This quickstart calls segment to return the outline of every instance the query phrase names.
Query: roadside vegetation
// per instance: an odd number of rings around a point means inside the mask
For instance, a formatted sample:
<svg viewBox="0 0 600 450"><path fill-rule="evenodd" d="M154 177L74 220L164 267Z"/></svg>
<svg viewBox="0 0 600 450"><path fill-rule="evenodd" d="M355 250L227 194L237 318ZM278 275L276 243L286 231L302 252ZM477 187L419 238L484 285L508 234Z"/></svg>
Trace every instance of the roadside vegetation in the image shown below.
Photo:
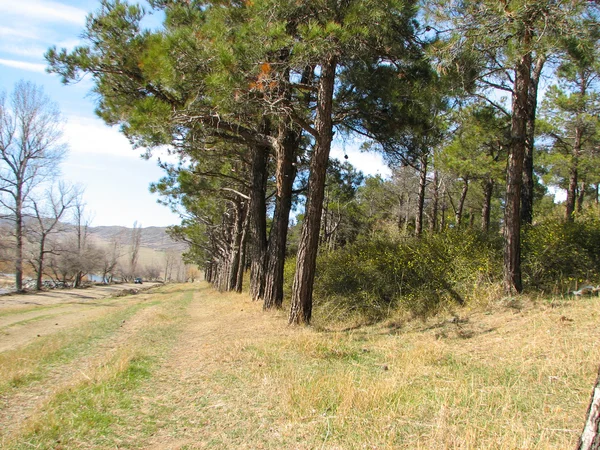
<svg viewBox="0 0 600 450"><path fill-rule="evenodd" d="M358 448L568 448L577 441L598 355L598 294L600 290L600 50L599 1L479 1L319 0L300 2L261 0L241 2L153 1L144 6L116 0L101 0L99 9L88 16L79 46L69 49L50 48L46 54L50 69L67 85L89 76L97 99L96 112L107 124L118 125L133 145L148 151L166 146L180 160L160 163L166 174L150 188L183 219L169 230L172 237L188 244L185 261L198 265L213 288L164 287L154 305L134 305L98 324L96 334L67 337L44 349L35 362L17 363L19 350L9 354L7 396L43 383L46 366L77 364L84 348L113 336L128 345L107 353L98 348L101 363L70 387L58 390L7 446L161 446L229 448ZM17 290L22 288L24 203L8 189L18 181L0 167L0 202L12 221ZM376 152L388 166L390 176L367 176L346 161L349 152L360 162L360 152ZM78 238L68 259L84 254L86 223L73 192ZM127 258L131 276L138 265L140 230L134 226ZM52 265L39 238L38 275ZM38 236L51 232L48 213L39 214ZM123 335L115 324L137 318L138 327ZM150 12L163 21L151 29L143 27ZM78 268L71 276L78 280L86 270ZM11 143L2 154L19 150ZM600 437L600 416L593 427ZM31 88L22 83L14 92Z"/></svg>
<svg viewBox="0 0 600 450"><path fill-rule="evenodd" d="M598 321L600 317L599 298L519 298L519 302L505 300L439 314L419 321L403 321L398 317L359 327L287 327L283 313L265 314L260 304L243 295L216 293L206 284L164 286L153 293L118 299L131 304L98 321L98 331L86 338L76 328L72 331L78 347L63 336L48 337L42 344L56 343L50 352L64 356L41 360L45 367L34 380L13 385L2 393L2 448L184 448L390 448L554 449L573 448L579 437L598 358ZM36 343L3 355L3 364L22 359L37 359L40 343Z"/></svg>

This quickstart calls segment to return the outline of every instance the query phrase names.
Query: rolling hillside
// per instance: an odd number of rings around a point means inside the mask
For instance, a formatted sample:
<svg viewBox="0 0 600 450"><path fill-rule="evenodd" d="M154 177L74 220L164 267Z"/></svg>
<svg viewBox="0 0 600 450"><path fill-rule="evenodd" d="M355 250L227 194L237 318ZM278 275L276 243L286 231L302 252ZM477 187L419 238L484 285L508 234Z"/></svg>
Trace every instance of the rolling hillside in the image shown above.
<svg viewBox="0 0 600 450"><path fill-rule="evenodd" d="M175 250L182 252L186 250L186 244L177 242L170 238L166 232L167 227L148 227L142 228L141 241L141 246L158 251ZM131 238L132 228L117 226L100 226L90 228L90 233L93 238L99 241L109 243L117 239L123 244L128 244Z"/></svg>

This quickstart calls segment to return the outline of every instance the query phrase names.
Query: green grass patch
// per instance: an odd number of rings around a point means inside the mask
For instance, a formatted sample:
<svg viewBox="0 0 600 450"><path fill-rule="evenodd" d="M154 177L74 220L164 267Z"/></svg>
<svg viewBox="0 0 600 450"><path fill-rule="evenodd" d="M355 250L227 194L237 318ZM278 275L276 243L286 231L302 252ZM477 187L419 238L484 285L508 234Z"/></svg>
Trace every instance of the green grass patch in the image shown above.
<svg viewBox="0 0 600 450"><path fill-rule="evenodd" d="M186 292L174 300L171 293L155 301L143 303L127 309L127 313L133 314L150 305L160 305L158 310L152 312L136 330L135 334L107 360L92 368L86 378L78 384L61 390L38 416L33 419L25 430L24 434L9 442L7 448L16 448L33 447L42 449L62 446L66 448L79 447L83 441L88 448L113 448L122 444L119 432L124 424L131 422L139 422L139 412L135 406L137 389L144 383L150 381L154 372L175 340L187 315L186 308L192 298L193 292ZM150 417L145 419L145 427L149 430L155 429L155 421Z"/></svg>

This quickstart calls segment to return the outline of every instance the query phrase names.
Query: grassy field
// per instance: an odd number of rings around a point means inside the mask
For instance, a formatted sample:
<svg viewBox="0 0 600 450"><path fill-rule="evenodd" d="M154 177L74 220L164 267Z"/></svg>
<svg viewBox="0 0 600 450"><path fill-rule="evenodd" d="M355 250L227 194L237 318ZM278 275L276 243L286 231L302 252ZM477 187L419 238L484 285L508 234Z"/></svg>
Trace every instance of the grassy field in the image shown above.
<svg viewBox="0 0 600 450"><path fill-rule="evenodd" d="M138 448L163 449L211 448L332 449L573 449L580 433L600 357L600 299L594 298L531 302L525 299L516 304L456 311L456 315L405 323L395 321L347 330L287 327L284 313L262 313L261 305L235 294L217 294L204 284L165 286L151 293L119 299L105 314L89 323L42 337L27 346L0 353L0 447L4 449ZM19 314L18 310L7 310L4 314Z"/></svg>

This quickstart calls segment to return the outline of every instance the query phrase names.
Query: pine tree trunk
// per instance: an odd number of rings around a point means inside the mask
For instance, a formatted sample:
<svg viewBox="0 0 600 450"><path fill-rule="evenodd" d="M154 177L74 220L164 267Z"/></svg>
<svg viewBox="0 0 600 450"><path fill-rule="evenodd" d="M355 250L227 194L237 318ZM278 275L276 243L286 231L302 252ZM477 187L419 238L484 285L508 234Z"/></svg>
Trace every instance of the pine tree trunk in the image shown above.
<svg viewBox="0 0 600 450"><path fill-rule="evenodd" d="M250 293L253 300L261 299L263 295L265 276L265 257L267 248L266 201L266 191L268 148L260 146L256 146L252 148L252 162L251 166L252 178L249 206L250 222L251 250Z"/></svg>
<svg viewBox="0 0 600 450"><path fill-rule="evenodd" d="M504 289L509 294L522 291L521 259L521 243L520 239L521 223L520 209L523 166L526 145L527 111L527 106L529 91L531 63L531 54L528 52L519 59L515 71L515 76L511 125L511 143L509 151L507 170L507 181L504 222ZM531 40L531 31L526 23L522 43L525 50L529 47Z"/></svg>
<svg viewBox="0 0 600 450"><path fill-rule="evenodd" d="M491 201L493 193L494 185L494 181L490 176L486 181L484 185L484 202L482 208L482 232L487 233L490 227L491 207Z"/></svg>
<svg viewBox="0 0 600 450"><path fill-rule="evenodd" d="M293 286L289 319L289 324L310 324L312 312L312 298L315 274L319 235L327 167L333 134L332 114L333 110L333 96L337 63L336 56L331 56L321 67L317 98L317 106L314 127L316 133L315 144L311 160L309 182L304 218L298 250L296 269Z"/></svg>
<svg viewBox="0 0 600 450"><path fill-rule="evenodd" d="M405 214L403 223L404 229L404 234L408 236L408 231L410 218L411 198L409 194L407 192L406 196L405 209Z"/></svg>
<svg viewBox="0 0 600 450"><path fill-rule="evenodd" d="M236 281L235 292L241 293L243 289L243 281L246 265L247 243L248 234L249 230L249 214L246 207L244 223L243 227L242 238L240 244L240 261L238 267L238 271Z"/></svg>
<svg viewBox="0 0 600 450"><path fill-rule="evenodd" d="M582 181L579 184L579 190L577 200L577 211L580 215L583 211L583 206L585 195L586 182Z"/></svg>
<svg viewBox="0 0 600 450"><path fill-rule="evenodd" d="M592 393L586 416L586 420L583 431L578 444L577 450L600 450L600 368L598 374Z"/></svg>
<svg viewBox="0 0 600 450"><path fill-rule="evenodd" d="M277 159L276 168L276 180L277 192L275 208L268 246L267 255L264 300L263 308L267 310L273 308L281 308L283 300L284 267L285 263L287 237L292 200L293 185L296 175L296 168L294 161L300 141L300 133L296 130L291 130L283 123L280 128L276 155Z"/></svg>
<svg viewBox="0 0 600 450"><path fill-rule="evenodd" d="M567 189L567 197L565 203L565 220L572 221L575 210L577 196L578 180L579 157L580 155L582 131L578 126L575 131L575 140L573 148L571 165L569 175L569 185Z"/></svg>
<svg viewBox="0 0 600 450"><path fill-rule="evenodd" d="M458 207L456 213L456 224L457 228L461 228L464 206L469 186L469 179L464 177L463 182L463 186L460 197Z"/></svg>
<svg viewBox="0 0 600 450"><path fill-rule="evenodd" d="M428 156L426 153L420 156L419 179L419 188L417 202L417 213L415 221L415 236L420 237L422 233L423 225L423 214L425 198L427 178Z"/></svg>
<svg viewBox="0 0 600 450"><path fill-rule="evenodd" d="M446 227L446 215L447 207L446 194L446 190L445 185L444 185L442 193L442 200L441 211L440 224L439 231L441 232L445 231Z"/></svg>
<svg viewBox="0 0 600 450"><path fill-rule="evenodd" d="M535 134L535 124L539 83L541 75L546 59L543 55L537 58L537 59L531 75L527 107L527 128L526 144L523 167L523 183L521 199L521 220L523 224L532 224L533 215L534 179L534 158L533 158Z"/></svg>
<svg viewBox="0 0 600 450"><path fill-rule="evenodd" d="M227 292L236 289L238 275L240 268L241 244L243 235L244 217L244 207L242 202L238 201L236 204L235 217L233 235L233 239L231 239L231 244L228 281L227 286Z"/></svg>
<svg viewBox="0 0 600 450"><path fill-rule="evenodd" d="M432 209L431 220L429 225L429 229L432 233L436 231L437 226L438 216L439 200L438 171L434 170L432 183L433 185L433 192Z"/></svg>

